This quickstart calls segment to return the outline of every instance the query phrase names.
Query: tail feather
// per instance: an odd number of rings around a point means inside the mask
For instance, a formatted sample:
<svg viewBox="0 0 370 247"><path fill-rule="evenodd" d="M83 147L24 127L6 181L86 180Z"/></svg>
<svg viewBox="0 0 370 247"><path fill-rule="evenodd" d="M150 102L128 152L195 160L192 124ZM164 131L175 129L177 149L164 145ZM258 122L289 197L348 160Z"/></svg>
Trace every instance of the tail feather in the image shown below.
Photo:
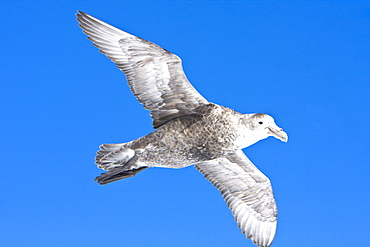
<svg viewBox="0 0 370 247"><path fill-rule="evenodd" d="M100 149L97 153L97 155L95 159L97 161L99 161L101 158L110 153L113 151L120 149L121 147L125 145L125 143L120 143L122 144L103 144L99 147Z"/></svg>
<svg viewBox="0 0 370 247"><path fill-rule="evenodd" d="M95 159L95 163L97 164L99 169L100 168L106 170L111 170L112 168L121 166L127 163L135 155L135 151L131 149L127 146L127 142L123 144L104 144L100 146L100 150L97 153L97 155Z"/></svg>
<svg viewBox="0 0 370 247"><path fill-rule="evenodd" d="M102 185L122 179L134 176L139 172L147 168L145 164L136 162L137 158L136 154L134 150L130 148L130 143L112 144L105 144L101 145L94 162L99 166L97 167L104 170L108 170L108 172L102 174L94 180Z"/></svg>

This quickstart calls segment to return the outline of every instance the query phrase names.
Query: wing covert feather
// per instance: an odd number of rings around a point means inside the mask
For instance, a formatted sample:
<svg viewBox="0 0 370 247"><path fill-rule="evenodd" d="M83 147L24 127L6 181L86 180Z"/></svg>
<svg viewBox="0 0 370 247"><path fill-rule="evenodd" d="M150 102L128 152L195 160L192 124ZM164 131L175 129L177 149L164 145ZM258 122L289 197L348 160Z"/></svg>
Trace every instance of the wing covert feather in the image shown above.
<svg viewBox="0 0 370 247"><path fill-rule="evenodd" d="M224 158L220 158L195 164L195 166L221 193L231 211L238 226L247 237L252 239L253 243L261 247L266 247L270 246L275 236L277 219L277 209L270 181L263 173L259 171L245 155L241 149L236 152L228 155Z"/></svg>
<svg viewBox="0 0 370 247"><path fill-rule="evenodd" d="M151 111L154 127L157 128L168 121L176 117L194 113L194 109L200 105L209 103L190 83L187 79L182 67L181 59L177 56L173 54L153 43L130 34L114 27L83 12L77 13L77 19L83 31L94 44L104 54L116 64L121 71L125 74L131 90L140 103L142 103L146 109Z"/></svg>

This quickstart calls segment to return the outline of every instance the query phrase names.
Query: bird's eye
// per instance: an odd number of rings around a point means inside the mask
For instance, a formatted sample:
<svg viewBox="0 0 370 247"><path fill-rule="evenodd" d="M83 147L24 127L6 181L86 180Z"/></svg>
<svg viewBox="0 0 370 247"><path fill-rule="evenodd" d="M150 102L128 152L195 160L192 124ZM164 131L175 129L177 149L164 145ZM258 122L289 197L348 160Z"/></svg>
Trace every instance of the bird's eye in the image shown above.
<svg viewBox="0 0 370 247"><path fill-rule="evenodd" d="M261 121L258 122L260 125L264 123Z"/></svg>

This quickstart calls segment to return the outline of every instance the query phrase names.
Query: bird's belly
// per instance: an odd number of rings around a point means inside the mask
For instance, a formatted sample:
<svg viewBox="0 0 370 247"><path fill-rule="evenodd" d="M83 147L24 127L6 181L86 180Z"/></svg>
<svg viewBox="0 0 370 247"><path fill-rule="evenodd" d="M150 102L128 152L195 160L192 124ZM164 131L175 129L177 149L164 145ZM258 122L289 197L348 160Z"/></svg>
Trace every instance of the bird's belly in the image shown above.
<svg viewBox="0 0 370 247"><path fill-rule="evenodd" d="M201 145L190 145L183 146L179 143L171 145L160 145L156 146L152 145L148 145L144 152L140 155L139 160L140 161L151 167L158 167L181 168L186 167L198 162L203 161L209 160L221 157L226 153L224 150L211 147L205 144Z"/></svg>
<svg viewBox="0 0 370 247"><path fill-rule="evenodd" d="M197 162L209 160L221 157L228 153L239 148L235 144L237 137L232 131L221 131L214 126L207 125L201 122L197 122L189 126L180 125L184 123L175 122L163 127L144 137L142 142L146 142L143 146L143 151L139 156L139 161L145 163L150 167L158 167L181 168L192 165Z"/></svg>

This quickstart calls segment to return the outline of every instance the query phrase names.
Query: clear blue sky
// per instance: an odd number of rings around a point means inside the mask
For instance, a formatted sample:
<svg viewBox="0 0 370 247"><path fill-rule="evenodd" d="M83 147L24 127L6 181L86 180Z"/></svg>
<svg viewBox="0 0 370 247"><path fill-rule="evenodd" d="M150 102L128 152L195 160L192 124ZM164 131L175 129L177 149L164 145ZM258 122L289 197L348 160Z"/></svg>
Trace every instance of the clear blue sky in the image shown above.
<svg viewBox="0 0 370 247"><path fill-rule="evenodd" d="M273 246L305 247L320 246L369 246L370 170L369 162L370 118L370 1L251 2L225 1L210 2L89 1L1 1L0 55L0 146L1 168L0 193L0 237L2 246L134 246L254 246L240 232L219 192L192 167L179 170L153 168L140 173L135 177L103 186L97 184L92 180L102 172L93 163L99 144L127 142L152 132L150 117L130 92L123 75L112 62L99 53L78 27L74 16L77 10L86 12L124 30L156 43L181 57L186 74L195 87L210 101L227 106L244 113L268 112L289 135L289 142L285 144L273 138L266 139L244 150L250 158L272 181L279 212L278 230Z"/></svg>

